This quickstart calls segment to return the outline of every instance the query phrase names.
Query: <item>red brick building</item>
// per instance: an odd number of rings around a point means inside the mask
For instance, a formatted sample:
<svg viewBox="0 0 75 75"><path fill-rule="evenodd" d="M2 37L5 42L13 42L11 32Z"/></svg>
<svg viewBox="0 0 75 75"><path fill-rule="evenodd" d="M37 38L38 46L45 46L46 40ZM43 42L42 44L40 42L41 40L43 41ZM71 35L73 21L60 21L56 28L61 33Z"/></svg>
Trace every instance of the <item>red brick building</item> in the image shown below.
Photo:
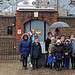
<svg viewBox="0 0 75 75"><path fill-rule="evenodd" d="M45 32L43 33L43 38L47 37L45 36L47 32L46 32L48 29L45 28L48 28L47 25L49 26L49 25L51 25L52 23L57 22L57 18L58 18L58 12L54 10L50 10L50 9L38 9L38 8L37 9L25 9L25 10L18 10L16 11L16 36L19 41L21 37L24 32L27 32L25 31L24 27L26 27L26 23L30 23L30 26L29 27L30 27L29 32L32 28L37 29L35 28L35 25L34 25L35 21L38 21L36 24L37 24L37 27L39 30L44 30L42 32ZM38 28L38 26L43 27L40 29L40 28ZM41 21L41 23L39 23ZM39 23L39 25L37 23ZM43 25L41 26L41 24ZM43 23L45 23L43 24ZM34 21L34 22L33 21ZM47 24L46 23L47 23ZM43 28L43 29L42 29Z"/></svg>

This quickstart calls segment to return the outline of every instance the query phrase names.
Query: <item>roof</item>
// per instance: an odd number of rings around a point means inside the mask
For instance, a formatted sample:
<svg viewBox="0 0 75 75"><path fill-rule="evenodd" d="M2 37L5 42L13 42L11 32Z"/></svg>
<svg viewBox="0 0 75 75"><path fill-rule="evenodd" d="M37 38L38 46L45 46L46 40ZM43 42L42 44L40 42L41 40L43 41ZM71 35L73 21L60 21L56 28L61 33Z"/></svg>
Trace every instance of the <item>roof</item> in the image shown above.
<svg viewBox="0 0 75 75"><path fill-rule="evenodd" d="M74 18L75 20L75 16L60 16L57 18Z"/></svg>
<svg viewBox="0 0 75 75"><path fill-rule="evenodd" d="M43 6L40 8L38 8L34 5L28 1L21 1L23 2L19 2L17 5L17 10L22 11L37 11L35 10L40 11L54 11L55 9L53 6L49 7L43 7Z"/></svg>
<svg viewBox="0 0 75 75"><path fill-rule="evenodd" d="M25 9L21 8L18 10L16 11L38 11L36 12L41 11L46 11L57 12L57 10L49 8L33 8Z"/></svg>

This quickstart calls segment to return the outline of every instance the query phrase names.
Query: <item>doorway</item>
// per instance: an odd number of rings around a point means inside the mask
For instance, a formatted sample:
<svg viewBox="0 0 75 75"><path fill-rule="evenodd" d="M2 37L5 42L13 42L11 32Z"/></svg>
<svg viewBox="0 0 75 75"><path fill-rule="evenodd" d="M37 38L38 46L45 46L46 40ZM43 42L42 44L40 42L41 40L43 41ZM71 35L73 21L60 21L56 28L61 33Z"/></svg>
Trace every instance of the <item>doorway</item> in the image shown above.
<svg viewBox="0 0 75 75"><path fill-rule="evenodd" d="M33 28L36 32L41 33L39 36L39 40L40 42L44 42L47 37L47 35L49 28L49 24L47 22L39 20L32 20L28 21L28 22L24 24L24 32L26 33L32 30Z"/></svg>

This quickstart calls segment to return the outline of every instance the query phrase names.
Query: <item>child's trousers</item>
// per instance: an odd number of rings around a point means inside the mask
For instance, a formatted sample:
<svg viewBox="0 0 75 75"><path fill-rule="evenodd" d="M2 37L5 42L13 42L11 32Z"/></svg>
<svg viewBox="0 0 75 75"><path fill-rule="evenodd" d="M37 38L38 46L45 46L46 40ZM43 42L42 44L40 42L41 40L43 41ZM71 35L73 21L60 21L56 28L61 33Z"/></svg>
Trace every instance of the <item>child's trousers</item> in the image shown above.
<svg viewBox="0 0 75 75"><path fill-rule="evenodd" d="M60 70L62 66L62 60L57 59L56 62L56 69Z"/></svg>
<svg viewBox="0 0 75 75"><path fill-rule="evenodd" d="M69 57L65 57L64 60L64 69L69 69L69 65L70 61Z"/></svg>
<svg viewBox="0 0 75 75"><path fill-rule="evenodd" d="M38 67L38 58L32 58L32 63L33 69L39 68Z"/></svg>

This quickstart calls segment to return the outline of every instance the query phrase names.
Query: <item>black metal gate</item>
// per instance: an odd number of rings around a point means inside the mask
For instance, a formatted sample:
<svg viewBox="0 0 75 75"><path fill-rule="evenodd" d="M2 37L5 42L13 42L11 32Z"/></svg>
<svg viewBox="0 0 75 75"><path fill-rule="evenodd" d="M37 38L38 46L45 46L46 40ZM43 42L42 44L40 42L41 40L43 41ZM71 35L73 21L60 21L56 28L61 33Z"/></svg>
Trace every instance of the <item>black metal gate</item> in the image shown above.
<svg viewBox="0 0 75 75"><path fill-rule="evenodd" d="M0 37L0 60L16 60L18 57L16 47L16 39L14 37L8 36L2 36L4 37Z"/></svg>

